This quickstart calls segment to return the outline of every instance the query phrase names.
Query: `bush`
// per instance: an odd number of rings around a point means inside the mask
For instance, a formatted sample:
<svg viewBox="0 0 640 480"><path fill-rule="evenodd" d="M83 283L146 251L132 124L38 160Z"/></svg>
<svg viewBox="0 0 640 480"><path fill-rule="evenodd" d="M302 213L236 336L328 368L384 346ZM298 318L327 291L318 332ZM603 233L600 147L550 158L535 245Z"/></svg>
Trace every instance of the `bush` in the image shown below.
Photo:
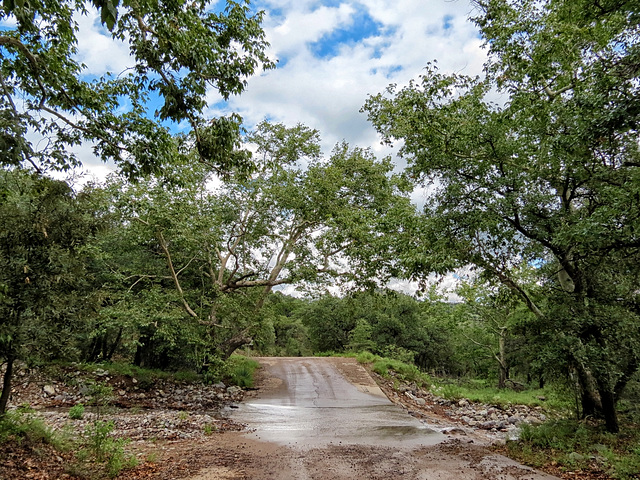
<svg viewBox="0 0 640 480"><path fill-rule="evenodd" d="M253 387L254 381L253 375L255 371L259 366L258 362L252 359L238 355L232 355L227 361L225 367L226 376L232 384L245 388L248 387Z"/></svg>
<svg viewBox="0 0 640 480"><path fill-rule="evenodd" d="M7 411L4 416L0 418L0 445L9 441L14 441L21 444L24 441L32 443L43 443L52 445L57 450L64 450L67 446L66 440L45 424L44 421L34 415L35 411L29 407L21 407L13 411Z"/></svg>
<svg viewBox="0 0 640 480"><path fill-rule="evenodd" d="M70 408L69 413L69 418L73 419L74 420L80 420L83 418L85 409L83 405L82 404L78 404Z"/></svg>

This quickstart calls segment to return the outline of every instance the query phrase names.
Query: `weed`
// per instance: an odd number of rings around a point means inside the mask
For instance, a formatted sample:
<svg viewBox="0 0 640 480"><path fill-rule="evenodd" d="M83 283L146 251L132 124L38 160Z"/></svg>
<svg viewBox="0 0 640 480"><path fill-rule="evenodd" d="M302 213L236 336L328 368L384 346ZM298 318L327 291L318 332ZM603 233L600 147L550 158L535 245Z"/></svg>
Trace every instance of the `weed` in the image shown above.
<svg viewBox="0 0 640 480"><path fill-rule="evenodd" d="M113 438L111 435L114 429L114 424L111 420L107 422L98 420L94 422L92 426L88 427L86 431L86 445L88 453L92 455L96 462L103 464L106 474L111 478L115 478L124 469L133 467L138 464L135 456L127 455L124 450L124 446L128 440L121 438ZM85 461L89 458L89 454L84 454L78 457L81 461Z"/></svg>
<svg viewBox="0 0 640 480"><path fill-rule="evenodd" d="M80 420L83 418L85 410L83 404L78 404L72 407L71 407L68 413L69 417L70 418L74 420Z"/></svg>
<svg viewBox="0 0 640 480"><path fill-rule="evenodd" d="M149 452L146 456L145 461L149 463L157 463L159 459L159 454L156 452Z"/></svg>
<svg viewBox="0 0 640 480"><path fill-rule="evenodd" d="M184 421L188 419L189 417L189 413L185 411L180 411L178 414L178 416L179 420Z"/></svg>
<svg viewBox="0 0 640 480"><path fill-rule="evenodd" d="M255 371L259 366L258 362L252 359L243 356L233 355L226 361L226 376L230 379L231 383L244 388L247 387L252 387L254 382L253 375Z"/></svg>
<svg viewBox="0 0 640 480"><path fill-rule="evenodd" d="M213 434L213 433L218 431L218 427L215 425L208 423L204 425L203 430L204 435L208 436Z"/></svg>
<svg viewBox="0 0 640 480"><path fill-rule="evenodd" d="M640 449L639 444L640 432L630 427L617 435L606 434L600 429L585 422L566 420L555 421L536 426L524 424L521 427L520 440L507 442L507 447L511 456L524 463L537 467L553 462L562 468L569 469L583 468L588 464L590 469L595 466L612 478L622 480L638 479L638 472L640 472Z"/></svg>

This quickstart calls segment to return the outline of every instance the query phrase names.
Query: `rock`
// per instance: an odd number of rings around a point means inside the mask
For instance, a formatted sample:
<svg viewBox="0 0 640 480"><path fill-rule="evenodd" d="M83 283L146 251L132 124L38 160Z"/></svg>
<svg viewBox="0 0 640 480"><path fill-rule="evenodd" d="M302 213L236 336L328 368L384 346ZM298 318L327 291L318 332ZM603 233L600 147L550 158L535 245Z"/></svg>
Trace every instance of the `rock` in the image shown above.
<svg viewBox="0 0 640 480"><path fill-rule="evenodd" d="M458 406L461 407L465 407L469 405L469 403L466 399L462 399L458 402Z"/></svg>
<svg viewBox="0 0 640 480"><path fill-rule="evenodd" d="M576 452L573 452L568 455L568 457L569 459L574 462L580 462L584 461L586 457Z"/></svg>
<svg viewBox="0 0 640 480"><path fill-rule="evenodd" d="M227 388L227 394L232 395L234 395L242 391L243 390L239 387L235 386L231 386Z"/></svg>
<svg viewBox="0 0 640 480"><path fill-rule="evenodd" d="M417 398L416 401L417 404L422 406L426 405L426 400L423 398Z"/></svg>
<svg viewBox="0 0 640 480"><path fill-rule="evenodd" d="M500 424L495 421L491 420L489 421L483 422L479 424L479 428L487 430L491 430L495 428L500 428Z"/></svg>
<svg viewBox="0 0 640 480"><path fill-rule="evenodd" d="M464 422L471 426L475 426L478 422L475 420L467 416L464 416L460 419Z"/></svg>
<svg viewBox="0 0 640 480"><path fill-rule="evenodd" d="M54 396L56 394L56 390L54 386L52 385L46 385L43 387L43 391L46 395L50 396Z"/></svg>
<svg viewBox="0 0 640 480"><path fill-rule="evenodd" d="M443 429L442 428L442 433L449 434L455 434L466 435L466 433L462 428L458 427L447 427Z"/></svg>

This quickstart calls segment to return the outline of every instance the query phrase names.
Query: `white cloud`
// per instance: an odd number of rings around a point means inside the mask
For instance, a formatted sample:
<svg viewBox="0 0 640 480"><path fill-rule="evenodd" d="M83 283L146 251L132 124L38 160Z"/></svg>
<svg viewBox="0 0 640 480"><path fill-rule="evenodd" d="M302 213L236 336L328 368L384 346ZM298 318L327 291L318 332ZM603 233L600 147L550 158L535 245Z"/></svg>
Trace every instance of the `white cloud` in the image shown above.
<svg viewBox="0 0 640 480"><path fill-rule="evenodd" d="M334 7L319 6L317 1L297 1L267 0L260 8L277 9L275 14L267 15L264 26L271 46L272 56L285 59L279 68L250 79L246 93L229 101L228 108L241 114L249 126L266 118L292 125L301 122L321 131L324 150L328 153L334 144L344 139L353 145L370 146L384 154L389 150L379 147L379 137L360 111L368 95L381 92L390 83L405 85L411 79L419 76L428 62L436 60L442 71L470 74L480 74L485 57L476 27L466 19L473 10L469 1L425 0L347 0ZM364 12L379 25L373 35L358 42L346 42L334 49L334 55L317 57L309 45L334 31L356 25L357 15Z"/></svg>
<svg viewBox="0 0 640 480"><path fill-rule="evenodd" d="M86 65L88 74L101 76L109 72L117 76L135 63L130 55L128 43L113 39L108 31L101 25L97 11L91 7L86 15L76 14L74 18L78 25L79 30L77 34L78 42L78 50L76 60Z"/></svg>

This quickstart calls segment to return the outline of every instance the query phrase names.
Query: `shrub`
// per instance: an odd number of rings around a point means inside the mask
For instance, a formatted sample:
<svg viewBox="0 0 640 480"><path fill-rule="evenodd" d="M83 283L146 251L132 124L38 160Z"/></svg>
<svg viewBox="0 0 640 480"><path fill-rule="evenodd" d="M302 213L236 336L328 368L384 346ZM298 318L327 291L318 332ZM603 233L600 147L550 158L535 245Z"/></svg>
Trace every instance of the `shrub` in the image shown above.
<svg viewBox="0 0 640 480"><path fill-rule="evenodd" d="M233 355L227 360L225 368L227 377L228 377L231 383L240 387L252 387L254 383L253 375L255 371L259 366L258 362L252 359L238 355Z"/></svg>
<svg viewBox="0 0 640 480"><path fill-rule="evenodd" d="M74 420L80 420L83 418L85 410L83 404L78 404L72 407L71 407L68 414L69 414L69 418L73 419Z"/></svg>

